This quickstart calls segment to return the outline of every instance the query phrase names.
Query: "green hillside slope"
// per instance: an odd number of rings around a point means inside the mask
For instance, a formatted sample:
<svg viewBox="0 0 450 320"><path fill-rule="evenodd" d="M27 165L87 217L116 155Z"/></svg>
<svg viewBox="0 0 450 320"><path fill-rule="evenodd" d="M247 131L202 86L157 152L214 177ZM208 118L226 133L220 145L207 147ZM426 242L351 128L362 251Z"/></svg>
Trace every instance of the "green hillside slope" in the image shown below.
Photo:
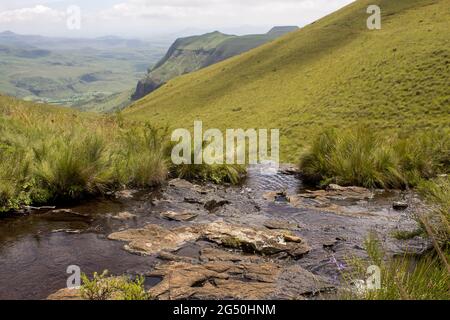
<svg viewBox="0 0 450 320"><path fill-rule="evenodd" d="M294 31L299 27L275 27L266 34L240 36L228 35L218 32L214 32L198 36L194 36L177 39L169 49L166 55L155 66L147 76L139 82L132 98L136 100L141 98L152 92L168 81L178 76L192 72L224 60L255 48L279 37L287 33Z"/></svg>
<svg viewBox="0 0 450 320"><path fill-rule="evenodd" d="M450 40L448 36L450 25L450 2L446 0L360 0L300 30L244 54L191 74L177 78L125 110L125 116L137 119L144 119L160 124L169 124L172 128L192 126L194 120L202 120L205 127L232 128L281 128L283 160L296 160L299 152L319 130L329 127L343 128L364 125L388 133L394 130L425 130L438 127L449 128L450 103ZM368 30L366 26L367 15L366 10L369 4L378 4L382 11L382 30Z"/></svg>

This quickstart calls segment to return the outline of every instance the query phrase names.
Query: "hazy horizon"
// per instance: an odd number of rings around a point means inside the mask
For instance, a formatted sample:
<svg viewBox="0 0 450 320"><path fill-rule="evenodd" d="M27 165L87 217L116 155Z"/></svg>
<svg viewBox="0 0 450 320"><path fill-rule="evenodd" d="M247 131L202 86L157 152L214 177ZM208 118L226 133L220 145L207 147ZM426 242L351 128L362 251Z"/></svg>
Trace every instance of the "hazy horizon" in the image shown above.
<svg viewBox="0 0 450 320"><path fill-rule="evenodd" d="M314 21L354 1L352 0L250 0L243 3L237 0L100 0L96 1L80 0L71 1L65 0L19 0L12 3L0 3L0 32L9 31L20 34L27 34L57 37L80 38L92 38L106 36L117 36L129 38L147 38L163 36L179 36L216 31L234 34L264 33L274 26L294 25L301 27ZM80 29L72 29L67 28L68 8L74 5L81 9L81 20Z"/></svg>

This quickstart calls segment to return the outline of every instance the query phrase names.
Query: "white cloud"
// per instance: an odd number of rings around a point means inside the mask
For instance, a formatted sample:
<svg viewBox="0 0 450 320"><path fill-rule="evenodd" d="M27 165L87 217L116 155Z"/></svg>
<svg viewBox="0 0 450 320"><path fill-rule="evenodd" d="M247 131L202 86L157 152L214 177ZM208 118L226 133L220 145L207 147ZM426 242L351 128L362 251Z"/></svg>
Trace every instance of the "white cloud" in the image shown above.
<svg viewBox="0 0 450 320"><path fill-rule="evenodd" d="M257 24L266 23L270 24L274 20L301 21L312 14L315 15L311 18L318 18L322 12L325 14L331 12L344 5L353 1L351 0L244 0L127 0L101 12L101 17L107 19L119 19L126 18L152 20L157 19L168 19L172 20L177 19L186 19L190 21L194 24L215 23L232 23L237 24L242 23Z"/></svg>
<svg viewBox="0 0 450 320"><path fill-rule="evenodd" d="M33 7L10 10L0 12L0 23L9 23L20 22L33 21L40 20L46 23L53 21L61 21L65 16L65 12L56 10L46 6L42 5L37 5Z"/></svg>
<svg viewBox="0 0 450 320"><path fill-rule="evenodd" d="M82 28L76 36L84 36L111 34L141 36L172 33L187 29L191 32L206 32L214 30L239 33L246 32L240 30L255 30L249 32L261 32L275 25L295 25L302 26L336 10L355 0L103 0L98 2L93 0L17 0L12 7L0 5L0 29L8 29L22 33L39 33L57 35L76 35L65 28L66 6L70 4L78 5L82 11ZM23 8L17 7L21 3Z"/></svg>

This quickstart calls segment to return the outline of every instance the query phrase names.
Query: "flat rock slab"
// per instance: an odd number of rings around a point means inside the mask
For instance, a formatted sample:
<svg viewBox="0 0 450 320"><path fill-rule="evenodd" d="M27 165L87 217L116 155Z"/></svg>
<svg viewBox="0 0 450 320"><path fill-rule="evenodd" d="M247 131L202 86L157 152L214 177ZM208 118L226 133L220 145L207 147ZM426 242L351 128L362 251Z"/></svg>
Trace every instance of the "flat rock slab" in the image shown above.
<svg viewBox="0 0 450 320"><path fill-rule="evenodd" d="M225 247L242 250L246 252L254 253L262 255L273 255L281 253L285 253L294 258L300 258L311 250L304 240L287 232L281 232L269 230L262 228L254 228L222 222L215 222L208 224L201 224L185 227L167 229L157 225L148 225L142 229L132 229L111 234L108 239L129 242L124 248L131 252L146 255L158 254L162 251L167 251L172 252L179 249L188 242L196 241L201 239L209 241Z"/></svg>
<svg viewBox="0 0 450 320"><path fill-rule="evenodd" d="M184 222L191 221L198 217L198 215L197 213L193 213L186 211L180 212L169 211L161 213L161 217L166 219L169 220L181 222Z"/></svg>
<svg viewBox="0 0 450 320"><path fill-rule="evenodd" d="M258 228L246 227L220 222L216 222L205 226L202 232L203 237L222 246L239 249L248 252L256 253L264 255L272 255L280 253L286 253L295 258L299 258L308 253L311 249L302 238L283 232L268 230L264 228Z"/></svg>
<svg viewBox="0 0 450 320"><path fill-rule="evenodd" d="M296 231L302 228L300 226L298 223L292 223L288 221L279 220L271 219L273 220L268 220L264 222L264 226L269 229L274 230L285 230Z"/></svg>
<svg viewBox="0 0 450 320"><path fill-rule="evenodd" d="M163 250L174 251L182 247L186 242L197 240L199 236L193 228L187 227L172 229L167 229L157 225L148 225L141 229L131 229L111 234L108 238L111 240L123 241L128 243L125 247L126 250L130 252L145 255L151 255L159 253Z"/></svg>
<svg viewBox="0 0 450 320"><path fill-rule="evenodd" d="M374 194L371 190L365 188L359 187L342 187L338 185L332 184L325 190L308 191L300 195L301 197L308 198L319 198L333 200L362 200L369 199L373 198Z"/></svg>
<svg viewBox="0 0 450 320"><path fill-rule="evenodd" d="M137 216L128 212L121 212L112 218L114 219L123 221L135 219Z"/></svg>
<svg viewBox="0 0 450 320"><path fill-rule="evenodd" d="M150 290L150 294L158 299L166 300L171 299L175 300L200 299L223 300L227 299L242 300L256 300L269 299L281 296L286 299L300 298L304 295L314 294L328 289L332 287L326 280L307 271L299 266L282 266L253 255L245 256L221 250L208 248L203 250L200 259L202 263L174 262L160 265L149 275L162 277L163 281Z"/></svg>

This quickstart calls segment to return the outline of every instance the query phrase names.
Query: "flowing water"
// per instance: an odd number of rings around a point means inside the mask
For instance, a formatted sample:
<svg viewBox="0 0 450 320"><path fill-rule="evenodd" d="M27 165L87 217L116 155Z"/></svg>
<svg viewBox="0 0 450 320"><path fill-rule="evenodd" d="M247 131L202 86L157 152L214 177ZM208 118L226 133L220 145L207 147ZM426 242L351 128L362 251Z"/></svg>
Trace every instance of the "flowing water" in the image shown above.
<svg viewBox="0 0 450 320"><path fill-rule="evenodd" d="M90 274L108 269L112 274L143 274L150 270L158 262L156 258L131 254L124 250L122 243L111 241L106 238L111 232L132 228L141 227L147 223L158 223L169 227L175 223L160 219L155 213L156 208L153 200L159 197L155 192L141 192L131 199L103 199L90 201L74 207L56 208L69 210L39 210L25 214L4 216L0 218L0 299L44 299L50 294L66 286L68 265L78 265L84 273ZM294 208L280 200L274 203L263 203L257 214L242 217L242 223L246 223L252 219L256 221L270 217L282 218L308 225L301 233L317 250L301 263L312 271L331 276L337 272L335 266L321 249L325 233L329 233L330 237L336 237L332 230L340 228L338 232L343 233L352 238L354 231L360 229L365 232L364 223L359 218L349 224L346 218L326 213L320 215L310 210ZM248 198L258 198L266 191L285 191L290 194L296 193L304 188L300 180L293 174L264 175L256 168L249 170L249 177L244 186L232 188L238 194L248 194ZM199 253L200 249L208 244L199 243L187 245L176 253L183 256L196 257ZM392 214L388 208L392 199L378 201L378 206L373 207L380 217ZM115 218L120 212L133 212L135 217L128 220L122 220ZM156 285L160 279L147 278L146 287ZM367 209L370 203L354 205L355 213L361 205ZM355 246L355 242L349 241L347 247ZM324 231L328 227L330 231Z"/></svg>

